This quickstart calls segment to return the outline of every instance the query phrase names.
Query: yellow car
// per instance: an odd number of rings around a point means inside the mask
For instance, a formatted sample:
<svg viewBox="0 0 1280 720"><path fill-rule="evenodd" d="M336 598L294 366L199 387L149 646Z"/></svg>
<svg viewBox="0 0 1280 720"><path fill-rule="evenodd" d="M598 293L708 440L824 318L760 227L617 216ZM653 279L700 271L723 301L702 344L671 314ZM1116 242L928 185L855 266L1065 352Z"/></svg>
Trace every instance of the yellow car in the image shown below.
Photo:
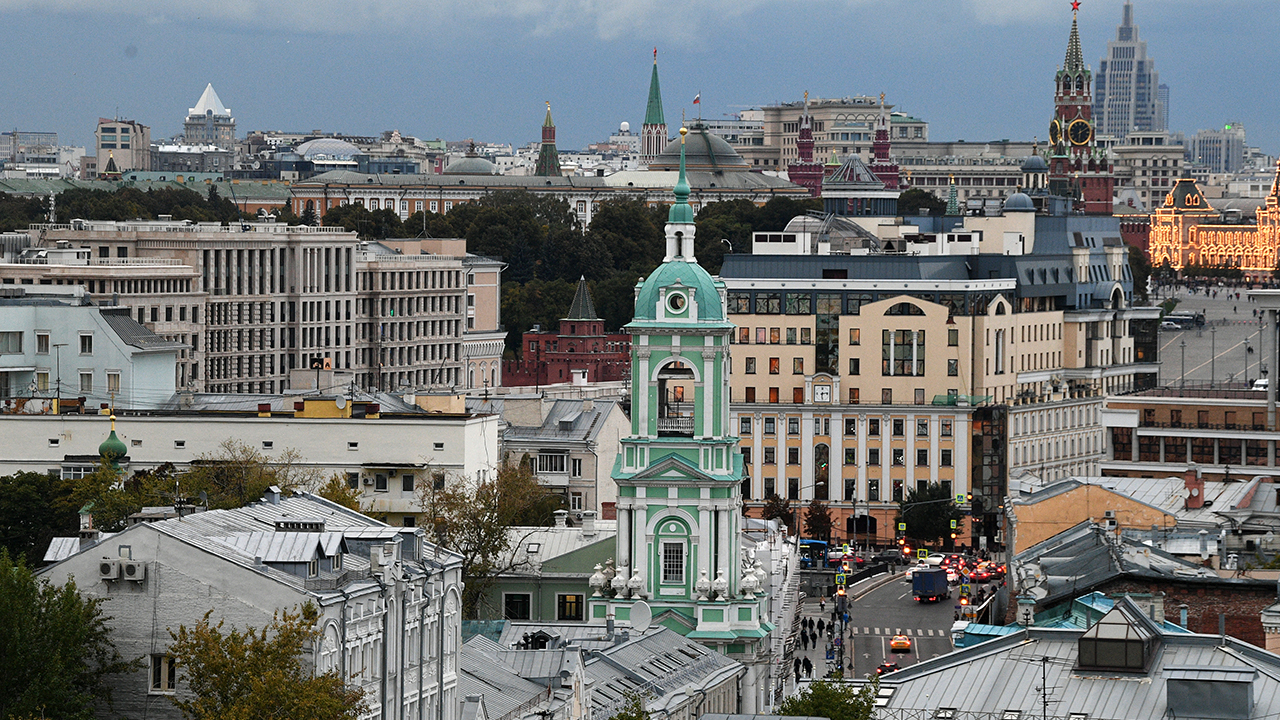
<svg viewBox="0 0 1280 720"><path fill-rule="evenodd" d="M911 651L911 639L904 635L896 635L891 638L889 645L891 652L899 653Z"/></svg>

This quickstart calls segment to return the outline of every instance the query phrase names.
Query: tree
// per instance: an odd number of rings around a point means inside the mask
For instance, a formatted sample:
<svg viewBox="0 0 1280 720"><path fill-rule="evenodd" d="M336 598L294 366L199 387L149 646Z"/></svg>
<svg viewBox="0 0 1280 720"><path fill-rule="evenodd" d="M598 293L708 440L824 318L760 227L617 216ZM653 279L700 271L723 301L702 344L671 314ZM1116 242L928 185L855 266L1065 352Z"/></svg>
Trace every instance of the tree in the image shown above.
<svg viewBox="0 0 1280 720"><path fill-rule="evenodd" d="M302 465L300 455L294 449L286 449L276 458L268 457L246 443L230 438L222 442L218 451L212 454L199 456L178 480L183 497L195 497L202 491L207 494L209 509L224 509L241 507L262 498L269 487L275 486L286 492L301 488L313 488L320 484L319 472Z"/></svg>
<svg viewBox="0 0 1280 720"><path fill-rule="evenodd" d="M79 719L93 719L95 706L111 700L108 676L136 669L137 662L126 662L116 649L99 599L89 599L80 595L73 580L59 587L36 577L20 557L12 559L7 550L0 549L0 654L0 718L28 716Z"/></svg>
<svg viewBox="0 0 1280 720"><path fill-rule="evenodd" d="M502 463L491 478L450 478L441 471L430 473L433 481L422 484L418 492L418 499L428 522L435 527L435 541L462 556L462 573L464 582L463 607L466 618L476 617L480 601L492 586L498 574L515 568L512 549L519 544L511 538L510 527L550 526L554 511L563 507L563 496L552 494L539 484L528 462Z"/></svg>
<svg viewBox="0 0 1280 720"><path fill-rule="evenodd" d="M189 699L174 697L173 702L189 720L245 720L270 717L285 720L340 720L357 718L366 706L363 691L347 685L335 669L318 675L302 663L300 657L307 646L315 647L321 637L315 626L319 615L315 605L309 602L296 612L278 612L264 629L224 630L224 622L211 623L212 609L192 629L182 625L177 632L169 631L173 641L170 651L176 661L180 679L186 682L192 694Z"/></svg>
<svg viewBox="0 0 1280 720"><path fill-rule="evenodd" d="M318 489L316 494L325 499L357 512L364 512L360 504L360 493L358 489L351 488L346 479L341 474L335 473Z"/></svg>
<svg viewBox="0 0 1280 720"><path fill-rule="evenodd" d="M1145 306L1148 302L1148 280L1152 273L1152 268L1146 255L1138 246L1128 245L1128 261L1132 272L1135 304Z"/></svg>
<svg viewBox="0 0 1280 720"><path fill-rule="evenodd" d="M804 518L808 536L813 539L830 540L833 524L828 504L815 498L808 506Z"/></svg>
<svg viewBox="0 0 1280 720"><path fill-rule="evenodd" d="M645 705L645 701L646 697L634 691L627 691L624 697L624 704L614 714L610 716L609 720L650 720L651 716Z"/></svg>
<svg viewBox="0 0 1280 720"><path fill-rule="evenodd" d="M946 209L946 202L931 193L920 188L911 188L902 192L898 199L898 214L902 216L940 214Z"/></svg>
<svg viewBox="0 0 1280 720"><path fill-rule="evenodd" d="M762 517L767 520L770 519L779 519L789 528L795 528L794 522L794 514L788 501L771 492L766 498L762 511Z"/></svg>
<svg viewBox="0 0 1280 720"><path fill-rule="evenodd" d="M796 695L786 698L780 705L776 714L783 716L797 716L824 717L833 720L870 720L873 715L875 698L878 692L878 681L874 681L861 687L848 684L820 681L812 683Z"/></svg>
<svg viewBox="0 0 1280 720"><path fill-rule="evenodd" d="M65 492L64 482L54 473L19 472L9 476L0 477L0 546L7 550L12 558L23 557L30 566L40 562L53 537L70 533L76 528L77 520L75 510L59 499Z"/></svg>
<svg viewBox="0 0 1280 720"><path fill-rule="evenodd" d="M950 535L953 531L951 525L951 520L961 521L963 514L950 495L950 491L939 483L931 483L921 488L912 489L900 504L900 508L895 522L907 524L907 532L909 537L927 542L933 542Z"/></svg>

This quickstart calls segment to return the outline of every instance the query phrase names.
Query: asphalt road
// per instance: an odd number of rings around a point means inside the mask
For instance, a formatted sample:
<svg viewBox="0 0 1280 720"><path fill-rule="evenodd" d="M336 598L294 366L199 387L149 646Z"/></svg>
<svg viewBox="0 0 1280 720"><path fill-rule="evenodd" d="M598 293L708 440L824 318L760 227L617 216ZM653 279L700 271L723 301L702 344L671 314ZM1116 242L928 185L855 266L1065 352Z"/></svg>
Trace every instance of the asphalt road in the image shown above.
<svg viewBox="0 0 1280 720"><path fill-rule="evenodd" d="M850 621L842 638L845 649L844 657L847 665L852 660L855 677L863 677L873 672L887 658L903 667L952 651L949 629L953 623L956 589L952 588L953 601L933 604L917 603L912 597L911 586L899 577L850 604ZM797 657L808 657L813 664L815 679L836 668L840 652L833 639L824 635L819 640L818 647L804 650L797 645ZM805 602L803 617L830 621L833 607L829 601L823 612L816 601ZM912 650L906 653L894 653L889 650L889 640L896 634L905 634L912 639ZM828 652L834 657L827 660Z"/></svg>

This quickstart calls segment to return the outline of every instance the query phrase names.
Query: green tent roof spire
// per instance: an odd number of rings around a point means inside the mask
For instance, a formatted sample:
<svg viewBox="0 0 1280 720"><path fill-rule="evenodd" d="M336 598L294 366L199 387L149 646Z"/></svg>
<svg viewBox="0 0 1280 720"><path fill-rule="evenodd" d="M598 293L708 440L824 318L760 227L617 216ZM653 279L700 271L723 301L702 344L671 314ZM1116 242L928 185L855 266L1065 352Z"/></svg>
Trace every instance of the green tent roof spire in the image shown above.
<svg viewBox="0 0 1280 720"><path fill-rule="evenodd" d="M958 200L957 187L954 180L954 176L951 176L947 203L945 211L945 215L950 216L957 216L961 215L960 206Z"/></svg>
<svg viewBox="0 0 1280 720"><path fill-rule="evenodd" d="M679 174L678 179L673 191L675 202L669 210L668 223L687 223L692 224L694 221L693 212L688 200L691 190L686 177L686 171L685 138L688 132L687 128L681 127L679 132L681 140Z"/></svg>
<svg viewBox="0 0 1280 720"><path fill-rule="evenodd" d="M658 73L657 60L657 51L655 47L654 52L654 62L652 71L648 102L644 125L661 125L665 124Z"/></svg>
<svg viewBox="0 0 1280 720"><path fill-rule="evenodd" d="M584 276L581 276L566 320L599 320L589 288Z"/></svg>
<svg viewBox="0 0 1280 720"><path fill-rule="evenodd" d="M1064 71L1074 74L1084 70L1084 64L1081 46L1078 31L1077 8L1073 7L1073 18L1067 51L1064 64Z"/></svg>

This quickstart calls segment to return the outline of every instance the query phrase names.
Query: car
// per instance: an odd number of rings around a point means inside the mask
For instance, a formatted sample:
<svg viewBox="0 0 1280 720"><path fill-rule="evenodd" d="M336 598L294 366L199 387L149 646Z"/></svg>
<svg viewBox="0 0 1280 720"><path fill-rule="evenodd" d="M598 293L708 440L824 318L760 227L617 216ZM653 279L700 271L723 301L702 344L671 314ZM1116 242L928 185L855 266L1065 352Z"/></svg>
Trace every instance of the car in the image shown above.
<svg viewBox="0 0 1280 720"><path fill-rule="evenodd" d="M895 563L899 564L903 562L903 556L902 551L898 548L890 548L881 551L872 558L873 562L882 563Z"/></svg>
<svg viewBox="0 0 1280 720"><path fill-rule="evenodd" d="M1161 330L1181 330L1182 326L1178 323L1173 321L1165 320L1160 323L1159 328Z"/></svg>
<svg viewBox="0 0 1280 720"><path fill-rule="evenodd" d="M907 636L903 635L894 635L889 642L890 652L903 653L911 651L912 643L911 639Z"/></svg>
<svg viewBox="0 0 1280 720"><path fill-rule="evenodd" d="M953 568L947 568L946 570L948 583L954 585L958 583L960 578L958 571Z"/></svg>
<svg viewBox="0 0 1280 720"><path fill-rule="evenodd" d="M878 676L893 672L901 669L898 663L885 661L876 668L876 673Z"/></svg>
<svg viewBox="0 0 1280 720"><path fill-rule="evenodd" d="M1252 390L1267 390L1269 386L1269 378L1261 378L1254 381L1252 385Z"/></svg>
<svg viewBox="0 0 1280 720"><path fill-rule="evenodd" d="M931 567L925 563L919 563L907 568L904 574L904 580L907 582L911 582L915 571L922 569L931 569Z"/></svg>

